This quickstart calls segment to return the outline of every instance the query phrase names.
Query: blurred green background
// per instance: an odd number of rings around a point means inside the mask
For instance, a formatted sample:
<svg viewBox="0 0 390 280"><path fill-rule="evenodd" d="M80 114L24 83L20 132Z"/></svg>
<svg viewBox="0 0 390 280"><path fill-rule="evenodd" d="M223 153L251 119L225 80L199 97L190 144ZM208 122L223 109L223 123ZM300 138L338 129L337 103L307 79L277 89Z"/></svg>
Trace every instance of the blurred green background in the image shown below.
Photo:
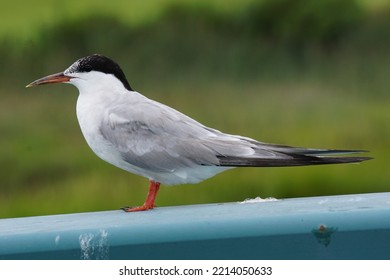
<svg viewBox="0 0 390 280"><path fill-rule="evenodd" d="M147 180L118 169L98 159L86 144L79 129L75 113L77 89L68 85L47 86L25 89L25 85L37 78L64 70L78 58L94 53L102 53L119 62L133 88L147 96L177 109L207 125L229 133L243 135L267 142L316 148L367 149L375 159L361 164L287 168L245 168L229 171L196 185L187 185L162 188L157 199L158 206L237 201L258 196L279 198L390 191L389 161L390 155L390 5L389 1L317 0L174 1L170 0L138 1L51 1L47 0L29 1L14 0L2 3L0 29L0 133L0 218L117 209L122 206L142 204L147 192Z"/></svg>

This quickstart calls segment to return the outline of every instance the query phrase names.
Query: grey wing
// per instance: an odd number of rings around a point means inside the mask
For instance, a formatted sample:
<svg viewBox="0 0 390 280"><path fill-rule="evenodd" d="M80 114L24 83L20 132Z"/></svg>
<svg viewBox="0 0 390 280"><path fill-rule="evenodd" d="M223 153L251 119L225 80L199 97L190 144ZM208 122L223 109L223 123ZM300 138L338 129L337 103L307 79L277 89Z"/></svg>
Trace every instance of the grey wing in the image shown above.
<svg viewBox="0 0 390 280"><path fill-rule="evenodd" d="M100 131L104 138L114 146L121 154L123 159L127 162L137 167L157 172L170 172L177 169L202 165L219 165L219 157L223 151L223 146L220 152L210 147L210 138L215 138L219 134L224 135L215 130L206 127L173 109L161 104L152 102L139 103L138 105L130 110L124 106L118 106L107 111L100 127Z"/></svg>
<svg viewBox="0 0 390 280"><path fill-rule="evenodd" d="M139 104L130 110L126 107L120 106L108 110L102 122L100 130L104 138L117 148L125 161L137 167L157 172L171 172L177 169L200 166L220 166L224 167L251 166L289 166L338 163L357 162L369 159L365 157L332 157L332 155L361 152L361 151L310 149L263 143L245 137L226 134L203 125L183 114L167 106L150 100Z"/></svg>

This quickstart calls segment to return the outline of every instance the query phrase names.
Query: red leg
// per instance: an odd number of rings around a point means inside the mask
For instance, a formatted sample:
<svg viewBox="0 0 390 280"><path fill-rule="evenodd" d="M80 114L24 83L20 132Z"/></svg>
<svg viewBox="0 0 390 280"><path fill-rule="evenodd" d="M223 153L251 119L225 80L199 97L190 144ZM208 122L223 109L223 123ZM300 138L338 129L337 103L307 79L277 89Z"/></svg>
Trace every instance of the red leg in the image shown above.
<svg viewBox="0 0 390 280"><path fill-rule="evenodd" d="M121 208L126 212L130 212L143 211L148 210L154 208L154 203L158 192L160 187L160 183L151 180L150 183L149 187L149 191L145 202L142 206L134 207L127 207Z"/></svg>

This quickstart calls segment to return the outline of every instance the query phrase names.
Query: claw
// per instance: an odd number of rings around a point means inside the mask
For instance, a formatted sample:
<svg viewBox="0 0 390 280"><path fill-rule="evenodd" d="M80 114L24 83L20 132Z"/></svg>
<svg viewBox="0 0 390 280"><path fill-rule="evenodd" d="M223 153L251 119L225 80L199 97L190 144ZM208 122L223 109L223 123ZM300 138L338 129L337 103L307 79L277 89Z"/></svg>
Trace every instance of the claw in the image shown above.
<svg viewBox="0 0 390 280"><path fill-rule="evenodd" d="M125 212L132 212L143 211L153 209L153 207L149 207L149 206L144 204L144 205L136 207L122 207L121 209Z"/></svg>

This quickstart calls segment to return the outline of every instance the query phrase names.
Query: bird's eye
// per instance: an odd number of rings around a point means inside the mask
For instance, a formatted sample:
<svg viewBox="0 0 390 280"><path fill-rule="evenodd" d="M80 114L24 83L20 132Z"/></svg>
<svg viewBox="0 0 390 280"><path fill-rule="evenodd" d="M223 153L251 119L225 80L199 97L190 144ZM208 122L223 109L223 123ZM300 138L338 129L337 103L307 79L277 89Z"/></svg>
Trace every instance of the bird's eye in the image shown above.
<svg viewBox="0 0 390 280"><path fill-rule="evenodd" d="M83 72L88 72L92 71L92 66L90 65L85 65L83 70L85 71Z"/></svg>

